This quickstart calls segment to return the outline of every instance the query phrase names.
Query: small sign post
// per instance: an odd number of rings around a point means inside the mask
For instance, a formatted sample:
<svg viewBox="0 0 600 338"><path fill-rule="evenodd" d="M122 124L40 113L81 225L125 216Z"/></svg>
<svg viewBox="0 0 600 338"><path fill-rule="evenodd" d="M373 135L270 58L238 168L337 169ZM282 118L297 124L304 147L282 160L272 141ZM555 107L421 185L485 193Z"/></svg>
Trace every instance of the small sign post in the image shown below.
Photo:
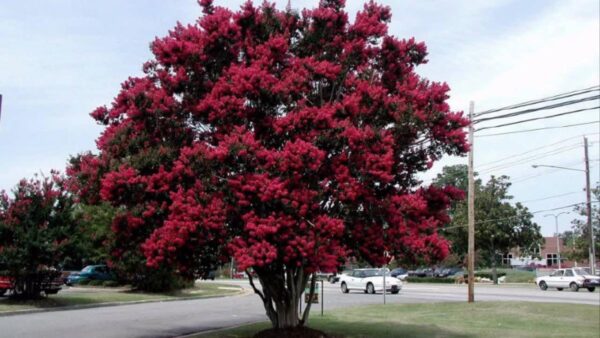
<svg viewBox="0 0 600 338"><path fill-rule="evenodd" d="M317 283L315 283L315 291L311 300L309 300L310 294L310 287L306 287L305 290L305 303L307 304L310 302L309 301L313 304L318 304L319 302L319 284Z"/></svg>

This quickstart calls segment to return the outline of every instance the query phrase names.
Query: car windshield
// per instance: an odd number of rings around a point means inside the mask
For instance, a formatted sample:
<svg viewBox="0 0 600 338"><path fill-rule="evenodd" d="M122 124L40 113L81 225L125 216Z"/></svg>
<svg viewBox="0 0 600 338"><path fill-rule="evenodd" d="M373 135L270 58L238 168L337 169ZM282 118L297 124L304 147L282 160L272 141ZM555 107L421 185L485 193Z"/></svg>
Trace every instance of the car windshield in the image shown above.
<svg viewBox="0 0 600 338"><path fill-rule="evenodd" d="M93 271L93 266L86 266L85 268L80 271L83 273L88 273Z"/></svg>
<svg viewBox="0 0 600 338"><path fill-rule="evenodd" d="M365 277L382 276L384 275L384 271L386 276L389 276L389 272L386 268L386 270L382 269L367 269L369 270L364 270L365 276Z"/></svg>

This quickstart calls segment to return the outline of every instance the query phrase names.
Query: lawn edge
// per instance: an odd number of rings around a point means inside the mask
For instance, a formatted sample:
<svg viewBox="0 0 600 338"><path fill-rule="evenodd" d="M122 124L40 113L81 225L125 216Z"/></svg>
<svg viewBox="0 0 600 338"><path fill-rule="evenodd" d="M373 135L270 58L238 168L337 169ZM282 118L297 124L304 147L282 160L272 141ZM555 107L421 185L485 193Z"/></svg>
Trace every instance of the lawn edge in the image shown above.
<svg viewBox="0 0 600 338"><path fill-rule="evenodd" d="M62 306L46 308L30 309L0 312L0 317L5 317L28 314L35 313L61 311L68 311L93 308L116 306L131 305L150 303L170 302L217 298L232 297L239 297L251 295L251 291L240 287L240 291L234 294L228 295L196 296L190 297L183 297L175 299L161 299L145 300L133 301L111 302L88 304L66 306Z"/></svg>

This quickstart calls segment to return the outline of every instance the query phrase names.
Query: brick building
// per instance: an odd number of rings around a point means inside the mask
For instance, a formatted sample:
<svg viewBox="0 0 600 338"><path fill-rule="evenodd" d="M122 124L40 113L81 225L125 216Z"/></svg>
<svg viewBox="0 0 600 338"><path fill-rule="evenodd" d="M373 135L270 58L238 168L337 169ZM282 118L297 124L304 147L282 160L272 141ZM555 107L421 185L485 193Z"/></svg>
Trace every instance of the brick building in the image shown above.
<svg viewBox="0 0 600 338"><path fill-rule="evenodd" d="M542 247L536 250L539 256L539 258L529 256L525 257L520 254L519 248L515 248L503 256L503 265L518 266L530 266L554 268L558 268L558 258L559 256L557 248L557 236L552 236L550 237L544 237L544 243ZM585 266L588 264L587 260L581 261L580 262L570 261L565 258L565 254L570 249L565 245L564 240L559 238L561 263L561 267Z"/></svg>

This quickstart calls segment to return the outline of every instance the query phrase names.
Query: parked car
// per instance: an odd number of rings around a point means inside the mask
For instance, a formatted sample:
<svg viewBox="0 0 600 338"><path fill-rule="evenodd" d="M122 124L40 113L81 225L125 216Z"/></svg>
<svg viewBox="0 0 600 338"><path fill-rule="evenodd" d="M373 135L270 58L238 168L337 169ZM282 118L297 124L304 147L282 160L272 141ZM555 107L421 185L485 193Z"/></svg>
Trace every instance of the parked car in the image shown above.
<svg viewBox="0 0 600 338"><path fill-rule="evenodd" d="M548 276L541 276L536 278L535 281L539 288L544 291L551 287L561 291L565 288L569 288L573 291L577 291L581 288L587 288L589 292L594 292L595 288L600 286L600 277L594 276L590 272L583 268L570 268L566 269L557 269Z"/></svg>
<svg viewBox="0 0 600 338"><path fill-rule="evenodd" d="M453 276L458 273L460 273L464 270L462 268L456 267L453 267L449 268L440 268L435 270L434 275L436 277L446 277Z"/></svg>
<svg viewBox="0 0 600 338"><path fill-rule="evenodd" d="M354 269L351 274L344 274L340 276L340 283L342 292L347 293L352 290L357 290L372 294L384 291L384 273L386 274L385 279L385 290L391 292L392 294L396 294L402 289L402 282L398 279L391 276L388 269Z"/></svg>
<svg viewBox="0 0 600 338"><path fill-rule="evenodd" d="M217 271L213 270L205 273L204 274L201 278L203 280L215 280L216 276L216 272Z"/></svg>
<svg viewBox="0 0 600 338"><path fill-rule="evenodd" d="M71 273L67 278L65 284L71 286L75 284L79 283L84 280L100 280L102 281L115 280L116 278L113 272L105 265L88 265L79 272Z"/></svg>
<svg viewBox="0 0 600 338"><path fill-rule="evenodd" d="M408 272L409 276L414 277L430 277L434 276L434 269L432 268L418 268L420 269L412 270Z"/></svg>
<svg viewBox="0 0 600 338"><path fill-rule="evenodd" d="M29 273L26 277L29 281L34 280L33 289L27 289L31 286L24 280L17 280L13 277L5 275L0 275L0 297L9 291L14 295L22 295L26 294L33 295L43 292L47 295L58 293L61 289L62 281L60 277L60 271L52 269L48 269L46 270L42 270Z"/></svg>
<svg viewBox="0 0 600 338"><path fill-rule="evenodd" d="M401 280L405 280L408 276L408 272L406 269L402 268L396 268L392 270L391 269L390 275L395 278L397 278Z"/></svg>

